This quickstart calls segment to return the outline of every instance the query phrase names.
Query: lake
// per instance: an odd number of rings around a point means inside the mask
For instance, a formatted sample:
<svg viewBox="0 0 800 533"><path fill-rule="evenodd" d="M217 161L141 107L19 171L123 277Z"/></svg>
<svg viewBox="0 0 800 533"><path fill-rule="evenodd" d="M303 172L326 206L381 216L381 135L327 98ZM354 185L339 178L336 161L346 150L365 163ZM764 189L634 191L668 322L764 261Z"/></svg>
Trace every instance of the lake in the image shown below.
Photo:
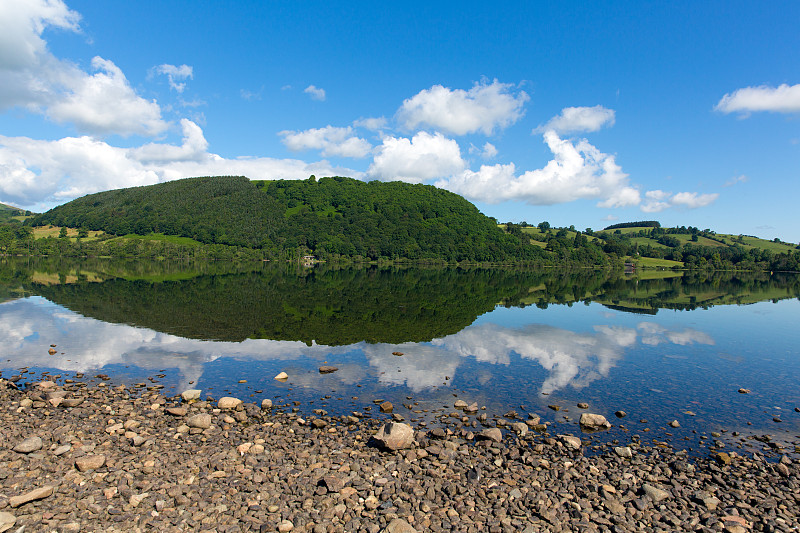
<svg viewBox="0 0 800 533"><path fill-rule="evenodd" d="M592 271L457 268L344 268L254 264L28 260L0 260L0 367L3 377L29 382L52 376L135 386L161 387L168 397L193 387L214 398L230 395L259 403L264 397L302 414L321 408L331 414L365 413L380 417L375 401L388 399L405 419L434 426L452 412L455 399L478 403L490 417L540 415L554 433L580 433L577 418L586 411L605 415L615 427L591 437L606 440L653 442L703 453L711 446L757 450L767 438L792 450L800 441L800 277L788 274L712 272L704 273L644 272L636 276ZM321 365L338 367L335 373L320 374ZM285 383L272 378L281 371L290 375Z"/></svg>

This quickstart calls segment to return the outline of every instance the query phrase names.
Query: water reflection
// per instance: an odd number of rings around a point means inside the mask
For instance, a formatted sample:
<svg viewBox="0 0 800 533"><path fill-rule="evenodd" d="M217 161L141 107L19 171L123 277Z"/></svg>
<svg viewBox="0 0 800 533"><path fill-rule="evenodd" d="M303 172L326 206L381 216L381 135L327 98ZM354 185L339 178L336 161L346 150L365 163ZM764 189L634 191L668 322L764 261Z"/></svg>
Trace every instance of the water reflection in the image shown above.
<svg viewBox="0 0 800 533"><path fill-rule="evenodd" d="M514 358L534 362L547 372L539 391L549 393L568 387L580 389L601 378L608 377L610 371L638 341L649 346L670 343L682 346L693 343L711 345L715 342L707 333L693 329L671 330L653 322L640 322L636 328L596 324L590 332L581 332L540 324L514 328L488 323L469 326L457 333L423 343L357 343L341 346L331 346L291 341L252 339L236 342L189 339L144 328L105 322L82 316L38 297L0 303L0 334L7 340L0 348L0 355L13 367L48 367L65 371L91 373L111 365L132 365L154 373L165 368L177 369L180 377L177 385L185 389L201 380L206 365L222 357L246 361L267 361L296 362L298 371L292 373L291 384L303 387L318 387L323 378L308 368L325 360L341 361L334 379L347 386L372 378L384 385L403 385L414 391L448 386L466 357L482 364L509 366ZM64 352L52 356L46 351L49 344L55 344Z"/></svg>

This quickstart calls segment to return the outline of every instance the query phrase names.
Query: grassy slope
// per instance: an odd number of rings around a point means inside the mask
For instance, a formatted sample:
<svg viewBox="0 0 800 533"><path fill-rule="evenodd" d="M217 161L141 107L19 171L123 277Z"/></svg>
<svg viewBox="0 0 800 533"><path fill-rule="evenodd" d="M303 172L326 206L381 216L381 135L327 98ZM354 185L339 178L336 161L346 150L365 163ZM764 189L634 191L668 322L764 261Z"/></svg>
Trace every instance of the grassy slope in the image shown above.
<svg viewBox="0 0 800 533"><path fill-rule="evenodd" d="M691 235L683 234L669 234L670 237L675 237L683 244L689 243L703 246L714 247L719 247L732 246L735 244L739 244L747 248L765 249L776 253L780 253L790 251L796 247L792 244L780 243L754 237L742 236L746 244L737 243L734 239L739 240L739 235L723 234L718 233L716 237L721 240L725 240L726 244L699 235L697 243L691 243ZM667 247L648 237L632 237L631 242L639 243L639 246L645 246L649 243L652 247L667 248ZM622 234L637 233L641 230L649 230L652 228L638 227L631 228L623 228L619 230ZM608 230L606 231L599 231L596 233L612 233L617 230Z"/></svg>

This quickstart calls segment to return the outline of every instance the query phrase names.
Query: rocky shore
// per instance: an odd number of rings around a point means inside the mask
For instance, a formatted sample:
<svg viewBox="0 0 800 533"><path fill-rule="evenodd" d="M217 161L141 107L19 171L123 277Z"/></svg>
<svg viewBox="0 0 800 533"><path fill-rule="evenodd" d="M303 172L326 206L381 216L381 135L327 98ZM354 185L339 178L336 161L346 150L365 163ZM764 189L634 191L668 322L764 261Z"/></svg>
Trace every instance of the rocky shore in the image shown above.
<svg viewBox="0 0 800 533"><path fill-rule="evenodd" d="M598 445L578 430L574 435L556 435L534 418L491 423L468 406L460 406L470 423L452 427L413 427L387 413L379 420L360 415L330 416L322 410L293 412L292 406L247 403L235 398L203 399L191 392L170 399L145 382L134 387L43 381L23 387L0 378L0 532L187 531L226 532L255 531L350 531L387 532L435 531L497 532L514 531L702 531L706 532L797 531L800 526L800 461L766 442L762 450L744 455L722 452L691 458L685 451L633 442Z"/></svg>

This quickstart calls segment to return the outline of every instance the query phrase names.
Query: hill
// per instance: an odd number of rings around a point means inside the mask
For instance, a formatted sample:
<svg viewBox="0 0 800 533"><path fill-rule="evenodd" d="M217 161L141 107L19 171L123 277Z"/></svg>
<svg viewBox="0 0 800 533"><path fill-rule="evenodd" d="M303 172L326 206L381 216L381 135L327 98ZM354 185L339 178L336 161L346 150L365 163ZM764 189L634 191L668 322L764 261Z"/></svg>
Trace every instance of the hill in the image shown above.
<svg viewBox="0 0 800 533"><path fill-rule="evenodd" d="M155 185L102 192L79 198L33 218L30 222L33 226L50 225L106 232L115 235L143 235L159 234L189 238L204 244L215 244L261 249L266 257L285 258L313 254L320 258L345 257L371 259L396 259L493 262L542 259L545 254L519 236L505 232L467 200L453 193L427 185L415 185L398 182L365 182L345 177L315 178L303 180L251 181L245 177L207 177L178 180Z"/></svg>
<svg viewBox="0 0 800 533"><path fill-rule="evenodd" d="M6 204L0 203L0 222L8 222L16 220L18 221L25 216L25 210L12 206Z"/></svg>

